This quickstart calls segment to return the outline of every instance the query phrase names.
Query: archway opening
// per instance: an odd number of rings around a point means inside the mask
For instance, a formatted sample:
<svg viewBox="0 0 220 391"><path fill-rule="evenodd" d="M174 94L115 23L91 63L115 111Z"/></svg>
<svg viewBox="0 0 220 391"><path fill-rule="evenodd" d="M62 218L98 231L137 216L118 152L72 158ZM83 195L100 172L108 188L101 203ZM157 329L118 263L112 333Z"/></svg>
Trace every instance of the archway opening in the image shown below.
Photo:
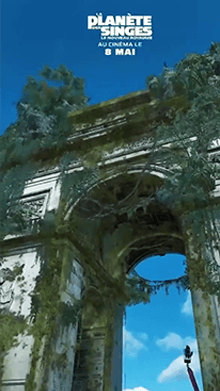
<svg viewBox="0 0 220 391"><path fill-rule="evenodd" d="M193 352L191 367L194 372L200 391L203 391L201 374L195 330L190 291L185 291L171 284L169 289L162 288L155 294L151 294L150 302L146 304L140 304L126 307L123 328L123 391L177 391L187 391L192 389L183 358L183 350L187 344L190 346ZM185 255L174 253L168 253L163 256L158 255L140 260L133 267L130 271L129 276L134 269L140 277L153 281L161 281L175 279L184 274L186 265Z"/></svg>
<svg viewBox="0 0 220 391"><path fill-rule="evenodd" d="M86 197L82 197L74 207L75 214L71 215L78 232L83 233L82 242L91 243L93 250L101 264L113 279L123 282L125 277L135 268L139 269L143 265L146 258L149 266L152 255L160 261L160 266L155 268L155 275L146 274L146 279L161 280L176 278L184 273L185 265L180 260L181 270L175 272L170 260L166 263L168 254L172 258L185 254L185 245L180 216L172 209L158 199L156 190L162 186L157 177L144 178L142 183L135 175L129 176L125 174L123 178L119 177L100 183L100 187L94 186ZM172 287L168 298L164 289L151 298L151 303L144 306L140 304L132 307L127 307L127 323L130 309L134 311L135 328L125 324L125 332L130 341L143 348L138 350L138 355L134 354L126 358L130 363L130 369L125 369L131 378L122 376L124 390L135 391L172 390L171 385L174 384L173 390L179 388L179 384L171 380L167 383L168 378L167 371L173 371L173 361L185 369L184 375L182 370L175 372L178 381L186 380L181 389L190 389L191 385L187 376L186 368L183 362L183 349L188 343L195 352L195 332L193 315L191 314L191 330L186 334L185 324L190 321L182 308L187 300L189 307L190 299L186 293L179 296L178 291L174 289L176 297L181 301L172 302ZM111 365L106 364L106 368L111 368L111 379L114 390L121 387L122 320L123 304L119 304L115 314L114 330L115 338ZM145 328L137 330L138 318L138 310L140 319L145 319L145 324L150 324L152 328L151 333ZM171 347L165 344L169 336L178 340L179 347ZM157 313L154 303L159 299L161 300L161 294L163 298L162 304L158 305L159 313L157 320L150 312ZM170 327L165 330L161 330L166 318L172 320ZM179 315L184 330L184 334L175 324ZM140 333L146 341L140 341L134 333ZM155 330L155 324L159 326L158 333L152 334ZM154 347L154 352L149 349L148 342ZM151 369L149 363L153 363L154 373ZM161 276L158 271L168 272ZM162 363L163 367L158 367L158 362ZM179 314L174 312L179 307ZM139 353L141 361L138 366ZM155 383L149 384L149 379ZM147 371L143 364L147 365ZM167 362L169 355L171 359ZM175 274L170 274L170 270ZM149 355L144 357L144 353Z"/></svg>

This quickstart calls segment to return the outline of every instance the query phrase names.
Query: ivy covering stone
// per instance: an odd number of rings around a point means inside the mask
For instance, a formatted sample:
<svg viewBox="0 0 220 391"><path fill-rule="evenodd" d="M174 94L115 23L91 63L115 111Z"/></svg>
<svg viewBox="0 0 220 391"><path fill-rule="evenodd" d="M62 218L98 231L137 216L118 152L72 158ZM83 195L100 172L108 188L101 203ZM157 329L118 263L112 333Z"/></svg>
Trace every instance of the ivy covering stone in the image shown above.
<svg viewBox="0 0 220 391"><path fill-rule="evenodd" d="M2 240L9 234L46 232L48 223L52 228L59 222L58 232L64 230L63 216L66 210L82 196L87 194L89 189L103 177L97 163L102 161L106 152L112 152L116 148L126 148L126 143L132 130L126 129L126 140L123 141L123 133L119 133L113 143L107 144L99 150L88 151L88 146L83 147L77 140L67 142L75 132L73 123L79 122L81 110L87 109L84 116L92 123L91 114L88 104L89 100L84 93L84 81L76 76L62 64L55 71L46 65L39 73L41 80L29 76L21 98L17 104L18 119L10 125L0 140L0 205L0 239ZM135 214L138 208L145 208L148 203L154 201L168 208L174 213L184 216L186 226L191 226L199 242L198 248L201 252L205 245L211 251L205 252L207 260L207 279L210 292L217 294L220 300L220 289L218 280L219 268L215 261L214 251L220 251L219 231L217 225L219 206L215 204L215 211L213 211L215 185L220 176L220 158L208 154L214 140L220 140L220 43L212 43L208 52L202 55L190 53L173 68L165 67L160 76L153 75L147 78L146 86L149 92L149 102L155 101L158 108L157 115L160 121L156 123L151 135L153 141L150 159L145 165L161 164L169 169L170 175L161 186L156 186L156 192L138 206L135 197L135 187L130 191L129 202L125 202L121 213L130 218ZM25 184L41 170L56 168L60 169L62 186L62 196L59 216L45 216L45 220L37 227L29 227L29 217L20 200ZM156 284L146 280L143 289L143 278L128 278L126 282L133 303L149 299L150 292L156 292L163 284L167 288L171 282L189 289L186 269L186 275L178 279ZM107 205L96 201L96 209L95 216L104 216L110 213L117 214L117 202L113 201ZM85 167L81 175L69 174L68 169L76 159ZM148 114L144 108L137 116L143 125L147 120ZM109 111L105 113L105 104L98 105L93 115L97 116L97 110L108 115ZM118 102L122 112L126 112L126 99Z"/></svg>

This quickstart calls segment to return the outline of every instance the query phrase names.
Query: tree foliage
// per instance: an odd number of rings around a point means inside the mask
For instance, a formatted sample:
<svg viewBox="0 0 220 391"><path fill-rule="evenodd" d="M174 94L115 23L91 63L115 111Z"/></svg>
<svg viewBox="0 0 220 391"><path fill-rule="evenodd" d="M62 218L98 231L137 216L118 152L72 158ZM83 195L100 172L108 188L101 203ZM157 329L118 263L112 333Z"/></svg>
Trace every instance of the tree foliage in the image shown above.
<svg viewBox="0 0 220 391"><path fill-rule="evenodd" d="M214 199L213 192L220 175L220 164L219 157L208 153L212 144L220 138L220 43L213 43L206 54L189 54L173 68L164 68L160 76L153 75L147 78L147 86L152 97L159 102L165 102L169 99L184 96L189 104L189 109L186 114L179 110L172 125L163 124L157 128L155 140L152 147L150 160L145 165L159 165L169 168L169 175L162 186L144 203L155 201L166 206L172 211L181 215L187 226L191 226L200 246L207 259L207 270L211 279L211 275L220 273L215 261L214 250L219 250L219 229L216 222L218 207L214 213L211 207ZM63 65L54 70L46 65L40 73L41 79L28 77L22 96L17 105L18 120L9 127L0 139L1 146L0 153L0 192L1 196L0 239L8 234L18 232L27 226L28 218L18 200L22 193L26 181L32 178L39 169L45 167L38 159L38 163L32 158L35 154L49 148L64 145L67 138L73 130L68 121L68 112L86 107L88 100L84 93L84 81L74 75ZM87 181L82 174L82 182L73 184L72 177L65 176L66 188L63 188L64 203L74 203L69 198L87 192ZM137 183L130 195L121 201L120 208L123 204L123 213L131 216L137 209ZM138 300L148 300L148 293L157 290L151 287L148 280L146 287L146 296L142 295L145 290L139 280L135 289L139 296ZM117 210L118 204L109 204L104 206L96 201L99 217ZM97 179L99 171L95 162L92 168L86 168L85 175ZM69 155L57 162L63 171L70 160ZM186 276L181 281L177 279L177 283L184 287L189 287ZM219 284L215 284L214 292L220 296ZM128 288L134 285L134 280L129 280ZM161 285L159 281L154 287L160 289ZM204 243L210 252L204 251ZM50 84L56 82L56 87ZM119 146L123 148L121 141Z"/></svg>
<svg viewBox="0 0 220 391"><path fill-rule="evenodd" d="M89 101L84 92L84 80L75 76L65 65L60 65L57 69L53 69L47 65L39 72L40 79L30 76L27 77L27 82L23 90L22 95L16 105L18 119L7 128L4 135L0 139L0 239L6 235L18 232L26 228L30 216L25 215L22 204L17 202L23 192L25 182L33 177L42 166L40 161L36 162L34 158L35 154L44 150L52 146L60 148L66 141L67 137L71 134L73 130L68 121L68 113L86 107Z"/></svg>
<svg viewBox="0 0 220 391"><path fill-rule="evenodd" d="M152 185L153 191L149 195L140 199L138 192L142 179L137 178L125 193L120 189L128 185L127 172L125 172L125 181L112 190L106 189L101 198L92 195L91 188L105 179L101 174L94 151L84 157L82 150L79 154L65 151L66 141L74 130L68 119L68 113L85 108L89 102L84 92L84 80L76 77L63 65L54 70L47 65L39 73L40 79L29 76L21 97L16 106L18 117L0 138L0 242L7 236L26 232L29 234L39 232L45 240L47 255L39 252L41 267L32 296L31 313L33 324L32 331L35 342L31 369L27 387L33 389L35 373L43 338L47 337L45 361L47 368L53 360L57 362L57 357L50 358L52 337L56 330L58 313L64 321L65 327L76 320L82 304L81 301L72 306L64 305L60 302L60 290L55 288L60 284L61 270L63 266L60 261L66 262L67 274L72 267L72 258L64 261L61 247L56 235L69 235L73 244L85 260L86 268L85 273L86 299L92 300L96 303L91 314L93 320L103 308L108 308L112 291L128 305L150 302L150 296L162 288L168 293L169 286L174 283L178 290L192 288L187 267L185 275L172 280L160 281L151 281L142 277L134 270L130 274L115 280L100 262L98 250L94 248L96 244L87 241L86 235L80 233L76 212L71 217L71 225L67 233L62 213L65 215L82 197L84 202L78 205L78 212L81 206L81 216L103 222L96 233L102 238L104 232L113 233L120 222L132 221L138 226L137 212L145 213L149 205L154 205L173 216L181 215L182 229L186 234L191 229L195 244L195 256L192 267L194 289L203 288L211 294L217 295L220 304L219 266L216 261L216 252L220 252L220 208L214 196L217 182L220 178L220 157L210 151L214 141L219 145L220 133L220 43L213 43L205 55L189 54L172 69L166 67L159 76L151 75L147 80L147 87L153 100L165 104L171 98L183 97L183 101L188 103L189 108L187 112L180 107L174 120L163 122L156 130L156 134L148 159L141 174L145 175L147 167L151 173L157 165L168 169L169 174L161 186ZM37 172L52 167L59 168L62 185L60 205L56 217L53 212L48 212L38 226L30 224L32 220L31 212L26 209L22 197L25 184L35 176ZM26 329L26 321L14 319L13 315L2 314L2 318L10 327L3 353L10 349L14 336ZM69 164L77 160L85 167L83 171L69 173ZM112 149L108 146L108 152L118 147L126 150L126 141L114 140ZM98 149L98 161L102 160L106 151L102 144ZM6 275L8 279L14 279L14 273L20 273L20 269ZM49 162L42 157L53 151ZM62 355L61 365L66 362L66 355ZM143 118L147 119L148 113L144 113ZM51 241L47 242L48 231ZM61 156L57 153L63 148ZM116 221L114 216L121 217Z"/></svg>
<svg viewBox="0 0 220 391"><path fill-rule="evenodd" d="M216 260L216 256L220 251L220 234L219 217L220 208L218 204L213 207L216 184L220 177L220 156L209 153L214 144L220 146L220 43L212 43L208 53L203 55L195 54L188 55L173 68L165 68L160 76L153 75L147 78L147 86L155 98L162 101L182 95L186 96L190 104L190 109L186 114L178 113L172 126L162 125L158 127L151 157L151 163L169 167L170 175L165 181L165 186L157 191L156 197L159 202L167 206L176 213L180 214L185 227L191 227L197 242L197 254L206 260L207 285L209 292L217 295L220 304L220 285L219 280L220 268ZM198 270L196 263L194 269L194 274L199 276L203 271ZM183 278L184 285L189 288L189 284L185 284L184 275Z"/></svg>

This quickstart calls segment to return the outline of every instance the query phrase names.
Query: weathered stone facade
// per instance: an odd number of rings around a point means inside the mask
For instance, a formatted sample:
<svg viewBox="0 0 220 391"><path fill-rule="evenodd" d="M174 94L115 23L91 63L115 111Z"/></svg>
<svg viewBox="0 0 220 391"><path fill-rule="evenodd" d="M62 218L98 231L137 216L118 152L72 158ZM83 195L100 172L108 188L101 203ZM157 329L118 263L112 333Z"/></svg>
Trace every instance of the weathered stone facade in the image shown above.
<svg viewBox="0 0 220 391"><path fill-rule="evenodd" d="M0 279L0 307L5 314L14 313L16 322L23 316L22 321L35 328L31 311L31 298L41 272L40 259L44 253L53 254L59 261L59 266L54 260L54 265L60 269L57 279L57 285L52 287L54 294L59 292L61 301L71 309L83 297L83 308L75 322L72 318L65 321L59 313L55 318L56 330L52 335L44 330L41 334L36 330L32 333L18 329L14 336L17 340L17 346L8 346L8 350L1 357L3 361L1 391L56 391L122 391L122 325L125 296L123 289L124 276L141 260L149 256L175 252L186 254L188 262L189 272L191 263L197 259L195 241L188 230L184 231L180 216L175 216L160 205L150 204L145 211L139 208L131 219L123 211L120 200L128 194L140 176L140 185L137 195L138 201L154 193L155 186L162 184L164 178L169 175L169 168L160 165L146 166L146 161L149 157L153 134L153 130L162 120L166 120L166 115L157 103L149 100L148 92L143 91L88 108L80 112L74 113L69 117L76 129L68 145L84 143L88 144L90 161L94 153L98 155L101 149L113 143L115 136L128 141L127 147L115 149L114 153L106 153L105 161L98 164L103 177L90 186L88 193L91 197L83 195L75 202L66 206L65 215L66 231L58 231L47 228L44 234L13 236L7 236L1 246ZM204 296L200 291L192 291L193 308L205 391L211 390L208 384L213 369L216 382L212 389L217 391L216 385L220 380L220 312L216 298L208 295ZM31 225L35 221L41 222L50 212L52 216L59 214L61 202L61 185L57 168L40 172L25 188L22 200L31 214ZM69 171L77 176L82 172L83 168L79 161L73 161ZM210 151L211 156L220 156L220 144L216 143ZM118 207L117 216L113 218L108 207L112 203ZM16 266L19 271L14 280L7 278L8 273L12 272ZM215 189L216 203L220 196L220 178ZM74 212L77 211L77 237L72 232L72 225L76 224ZM99 205L103 199L106 206L106 212L102 215ZM112 200L105 198L106 187L112 195ZM48 312L53 310L54 303L49 299ZM90 272L90 286L86 282ZM201 268L204 260L199 260ZM44 314L43 323L48 315ZM215 254L219 262L219 255ZM144 176L139 174L144 171Z"/></svg>

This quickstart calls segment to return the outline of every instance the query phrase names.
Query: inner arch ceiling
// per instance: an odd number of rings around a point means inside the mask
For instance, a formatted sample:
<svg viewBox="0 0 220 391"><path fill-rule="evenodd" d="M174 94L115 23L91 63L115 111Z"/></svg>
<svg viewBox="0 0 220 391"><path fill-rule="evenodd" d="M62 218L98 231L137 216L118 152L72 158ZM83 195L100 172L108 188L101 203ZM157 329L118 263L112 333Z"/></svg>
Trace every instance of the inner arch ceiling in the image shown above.
<svg viewBox="0 0 220 391"><path fill-rule="evenodd" d="M155 255L163 255L167 253L176 253L185 254L183 236L182 238L181 227L178 216L165 205L159 202L156 197L156 193L163 185L163 179L155 175L135 173L129 174L119 174L95 185L92 189L79 199L72 212L72 219L77 216L80 230L86 235L87 239L93 240L93 244L98 248L102 247L102 256L106 252L110 258L114 256L116 262L125 264L124 272L128 273L134 266L147 257Z"/></svg>

